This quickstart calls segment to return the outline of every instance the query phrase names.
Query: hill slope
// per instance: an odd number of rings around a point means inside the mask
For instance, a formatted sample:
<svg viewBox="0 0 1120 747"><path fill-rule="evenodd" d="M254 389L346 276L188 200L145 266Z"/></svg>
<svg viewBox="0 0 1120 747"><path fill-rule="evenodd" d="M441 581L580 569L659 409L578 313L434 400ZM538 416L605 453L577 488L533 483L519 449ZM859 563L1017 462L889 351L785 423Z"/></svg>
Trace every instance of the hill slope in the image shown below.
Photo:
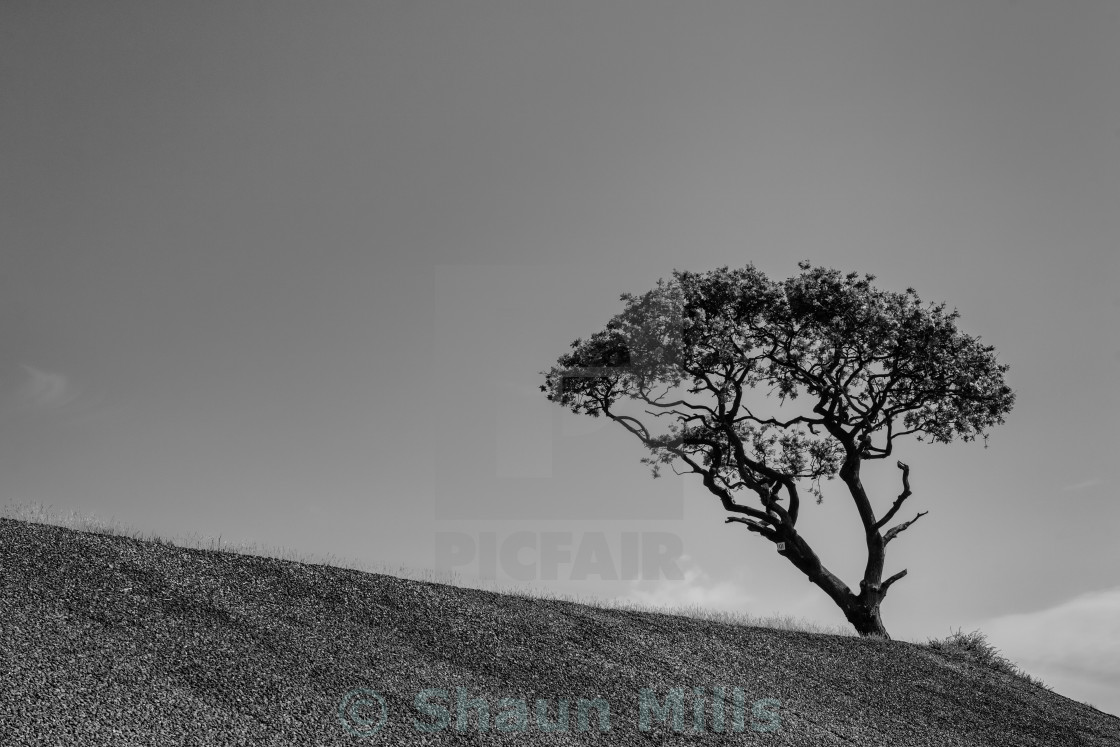
<svg viewBox="0 0 1120 747"><path fill-rule="evenodd" d="M555 600L527 599L324 566L207 551L0 518L0 744L174 745L541 744L684 744L1012 746L1043 745L1120 745L1120 720L1010 675L953 661L919 645L747 627L651 613L603 609ZM542 732L536 714L536 700L546 701L546 727L556 723L565 698L570 715L567 731ZM486 702L487 729L480 729L479 703L463 703L465 731L456 733L459 686L465 698ZM366 690L376 691L385 704L384 726L373 734L362 729L381 720L381 706ZM680 688L679 732L673 726L674 688ZM425 688L445 691L429 697L422 712L415 701ZM579 731L578 697L584 702L588 731ZM648 732L641 730L643 689ZM528 719L517 719L522 702Z"/></svg>

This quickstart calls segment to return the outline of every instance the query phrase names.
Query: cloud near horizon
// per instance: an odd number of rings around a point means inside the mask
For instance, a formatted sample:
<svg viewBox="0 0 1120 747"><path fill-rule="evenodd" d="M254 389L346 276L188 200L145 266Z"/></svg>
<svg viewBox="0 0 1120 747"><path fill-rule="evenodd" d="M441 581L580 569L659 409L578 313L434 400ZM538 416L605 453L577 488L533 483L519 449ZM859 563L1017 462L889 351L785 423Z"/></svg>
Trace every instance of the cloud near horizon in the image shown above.
<svg viewBox="0 0 1120 747"><path fill-rule="evenodd" d="M678 608L683 607L698 607L712 611L743 613L756 600L737 584L726 581L714 581L710 575L699 566L691 556L685 554L679 559L684 576L681 580L659 579L655 581L634 581L626 594L619 597L619 601L630 602L646 606Z"/></svg>
<svg viewBox="0 0 1120 747"><path fill-rule="evenodd" d="M981 627L989 641L1023 669L1062 694L1092 704L1101 710L1120 716L1120 586L1110 589L1085 593L1047 609L992 618L982 622Z"/></svg>

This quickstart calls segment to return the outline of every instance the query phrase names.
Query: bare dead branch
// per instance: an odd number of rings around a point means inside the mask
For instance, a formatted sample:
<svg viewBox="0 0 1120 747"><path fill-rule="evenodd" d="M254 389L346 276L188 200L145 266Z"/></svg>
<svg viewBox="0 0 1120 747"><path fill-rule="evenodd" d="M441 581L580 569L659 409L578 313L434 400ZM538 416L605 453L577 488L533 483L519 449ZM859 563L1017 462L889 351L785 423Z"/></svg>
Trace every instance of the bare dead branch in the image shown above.
<svg viewBox="0 0 1120 747"><path fill-rule="evenodd" d="M887 531L883 538L884 546L913 524L924 515L928 514L928 510L923 512L920 512L912 519L894 527Z"/></svg>
<svg viewBox="0 0 1120 747"><path fill-rule="evenodd" d="M908 572L907 569L903 569L903 570L893 575L884 581L880 586L880 592L885 595L889 587L896 581L906 576Z"/></svg>
<svg viewBox="0 0 1120 747"><path fill-rule="evenodd" d="M896 499L891 507L885 515L879 521L875 523L874 528L878 530L887 524L896 514L906 499L912 495L908 479L909 473L909 466L898 460L897 465L902 472L903 491Z"/></svg>

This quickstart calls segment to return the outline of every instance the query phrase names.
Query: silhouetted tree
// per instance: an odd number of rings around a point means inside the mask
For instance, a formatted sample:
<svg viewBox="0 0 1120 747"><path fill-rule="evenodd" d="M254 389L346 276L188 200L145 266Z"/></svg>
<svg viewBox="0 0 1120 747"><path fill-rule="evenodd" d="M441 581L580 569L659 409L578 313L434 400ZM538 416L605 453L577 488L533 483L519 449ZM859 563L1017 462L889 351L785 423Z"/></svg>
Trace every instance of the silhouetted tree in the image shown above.
<svg viewBox="0 0 1120 747"><path fill-rule="evenodd" d="M863 463L891 457L897 438L908 435L931 442L971 441L1002 421L1015 401L993 348L956 329L957 312L942 304L923 304L912 287L901 293L876 289L871 276L802 264L801 273L783 282L772 281L753 266L700 273L678 271L642 296L623 294L624 310L588 339L577 339L545 376L547 398L578 413L609 417L647 445L654 478L662 465L683 465L680 474L696 473L729 514L725 522L738 523L781 548L779 552L829 596L861 635L887 635L879 608L890 587L908 573L904 569L883 580L886 546L927 512L888 527L910 496L909 467L900 461L902 491L884 510L876 511L860 479ZM828 569L796 528L804 491L822 501L821 478L842 480L860 518L868 556L857 594ZM650 424L668 420L665 432L653 432Z"/></svg>

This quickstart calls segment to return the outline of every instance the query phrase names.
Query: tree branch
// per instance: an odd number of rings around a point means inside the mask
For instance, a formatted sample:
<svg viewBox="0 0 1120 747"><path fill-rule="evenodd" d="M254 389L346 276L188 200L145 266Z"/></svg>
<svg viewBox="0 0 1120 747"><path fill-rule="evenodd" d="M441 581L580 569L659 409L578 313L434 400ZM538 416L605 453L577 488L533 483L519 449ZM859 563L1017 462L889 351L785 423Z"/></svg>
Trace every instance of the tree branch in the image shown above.
<svg viewBox="0 0 1120 747"><path fill-rule="evenodd" d="M795 525L800 503L796 485L792 478L760 462L756 462L747 457L742 441L730 423L725 421L722 427L732 448L740 479L757 492L768 512L772 511L778 515L782 522L791 527ZM784 486L790 498L790 508L789 513L775 501L773 490L752 479L748 469Z"/></svg>
<svg viewBox="0 0 1120 747"><path fill-rule="evenodd" d="M784 422L778 420L774 417L764 419L754 414L747 408L742 408L745 414L740 417L734 418L733 423L748 421L756 422L761 425L770 425L777 426L784 429L799 423L803 423L811 425L820 425L824 423L824 419L811 418L804 416L798 416Z"/></svg>
<svg viewBox="0 0 1120 747"><path fill-rule="evenodd" d="M906 576L908 571L904 568L903 570L895 574L890 577L880 585L880 591L881 595L885 595L889 587L896 581Z"/></svg>
<svg viewBox="0 0 1120 747"><path fill-rule="evenodd" d="M876 431L885 424L887 429L886 436L886 444L884 448L870 447L867 454L862 457L866 460L886 458L891 455L893 448L893 420L887 417L884 422L876 423L869 427L872 432Z"/></svg>
<svg viewBox="0 0 1120 747"><path fill-rule="evenodd" d="M920 512L912 519L894 527L887 531L883 540L884 546L900 534L924 515L928 514L928 510L923 512Z"/></svg>
<svg viewBox="0 0 1120 747"><path fill-rule="evenodd" d="M778 518L753 508L737 503L727 489L716 484L716 476L723 459L722 450L719 444L713 441L702 441L712 449L709 455L713 464L712 468L707 470L703 469L691 458L677 449L669 447L673 453L684 461L691 467L693 472L701 475L703 484L708 490L719 498L724 509L730 512L745 514L757 520L778 526L789 517L779 515Z"/></svg>
<svg viewBox="0 0 1120 747"><path fill-rule="evenodd" d="M741 523L746 525L749 531L758 533L772 541L779 541L779 534L773 529L759 522L752 519L741 517L725 517L725 523Z"/></svg>
<svg viewBox="0 0 1120 747"><path fill-rule="evenodd" d="M909 466L898 460L897 465L902 472L903 492L898 496L889 510L879 521L875 523L875 529L880 529L888 523L896 514L906 499L911 496L911 491L908 478L909 474Z"/></svg>

